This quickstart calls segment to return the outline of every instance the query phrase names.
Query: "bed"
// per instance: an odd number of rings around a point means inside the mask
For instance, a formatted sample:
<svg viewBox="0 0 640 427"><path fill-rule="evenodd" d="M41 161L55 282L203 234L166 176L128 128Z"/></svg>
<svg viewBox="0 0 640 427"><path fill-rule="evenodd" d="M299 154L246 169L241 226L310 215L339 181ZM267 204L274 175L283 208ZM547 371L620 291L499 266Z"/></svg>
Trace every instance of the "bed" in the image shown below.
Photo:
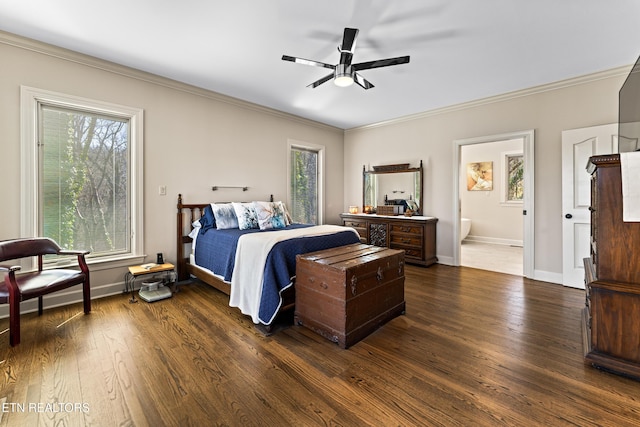
<svg viewBox="0 0 640 427"><path fill-rule="evenodd" d="M249 203L233 203L241 226L217 227L211 225L211 207L219 209L232 203L212 203L185 204L179 194L177 206L177 272L179 281L187 280L192 276L228 295L230 306L237 307L255 323L269 328L279 312L291 309L295 301L295 255L361 242L359 236L352 228L334 225L315 226L302 224L274 222L275 227L263 229L262 222L259 228L247 227L242 220L243 216L238 205L242 205L246 209L253 206ZM269 202L254 202L269 207L277 206L272 197Z"/></svg>

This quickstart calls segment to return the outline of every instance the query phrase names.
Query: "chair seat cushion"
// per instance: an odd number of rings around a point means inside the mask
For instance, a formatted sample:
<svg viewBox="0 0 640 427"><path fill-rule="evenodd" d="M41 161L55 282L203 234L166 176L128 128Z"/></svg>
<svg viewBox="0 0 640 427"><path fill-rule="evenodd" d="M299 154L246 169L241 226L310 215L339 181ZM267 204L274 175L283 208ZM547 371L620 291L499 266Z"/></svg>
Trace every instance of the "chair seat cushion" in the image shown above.
<svg viewBox="0 0 640 427"><path fill-rule="evenodd" d="M40 272L36 271L22 274L16 276L16 281L21 292L23 301L32 298L69 287L74 285L83 283L86 275L81 271L70 269L53 269L51 270L44 270ZM2 294L2 289L0 289L0 299Z"/></svg>

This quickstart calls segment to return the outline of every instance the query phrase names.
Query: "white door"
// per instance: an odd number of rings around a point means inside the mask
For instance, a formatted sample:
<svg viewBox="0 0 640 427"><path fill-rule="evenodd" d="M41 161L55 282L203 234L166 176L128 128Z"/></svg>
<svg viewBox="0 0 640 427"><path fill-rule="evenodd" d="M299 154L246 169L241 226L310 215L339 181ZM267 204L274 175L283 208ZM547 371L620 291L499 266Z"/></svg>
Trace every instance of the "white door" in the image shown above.
<svg viewBox="0 0 640 427"><path fill-rule="evenodd" d="M590 213L589 208L591 200L590 183L590 176L586 170L588 159L593 155L617 153L617 124L609 124L600 126L562 131L562 182L563 248L563 285L578 288L584 288L584 276L583 259L590 255Z"/></svg>

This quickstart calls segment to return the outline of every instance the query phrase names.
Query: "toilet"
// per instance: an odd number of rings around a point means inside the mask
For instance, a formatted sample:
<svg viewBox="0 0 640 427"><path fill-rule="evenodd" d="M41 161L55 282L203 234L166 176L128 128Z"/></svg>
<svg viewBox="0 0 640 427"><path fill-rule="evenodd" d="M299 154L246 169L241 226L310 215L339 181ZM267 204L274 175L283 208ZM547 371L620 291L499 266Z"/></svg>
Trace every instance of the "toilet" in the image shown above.
<svg viewBox="0 0 640 427"><path fill-rule="evenodd" d="M470 231L471 224L471 220L467 218L461 218L460 238L460 242L466 238Z"/></svg>

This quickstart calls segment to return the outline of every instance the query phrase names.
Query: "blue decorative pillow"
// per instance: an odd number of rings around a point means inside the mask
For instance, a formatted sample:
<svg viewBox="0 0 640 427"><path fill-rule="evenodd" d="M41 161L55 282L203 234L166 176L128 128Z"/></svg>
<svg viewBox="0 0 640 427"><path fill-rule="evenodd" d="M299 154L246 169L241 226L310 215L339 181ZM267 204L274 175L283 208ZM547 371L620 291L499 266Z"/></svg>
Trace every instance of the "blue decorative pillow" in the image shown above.
<svg viewBox="0 0 640 427"><path fill-rule="evenodd" d="M286 220L283 208L283 205L275 202L253 202L253 205L256 212L259 226L261 230L286 228Z"/></svg>
<svg viewBox="0 0 640 427"><path fill-rule="evenodd" d="M242 230L251 229L255 229L259 228L259 225L257 215L252 203L237 203L233 202L232 205L234 209L238 222L239 228Z"/></svg>
<svg viewBox="0 0 640 427"><path fill-rule="evenodd" d="M212 208L211 204L204 208L202 216L199 220L201 228L201 232L204 234L208 230L216 227L215 219Z"/></svg>
<svg viewBox="0 0 640 427"><path fill-rule="evenodd" d="M238 221L235 212L231 203L225 204L212 204L212 208L215 219L216 229L228 229L239 228Z"/></svg>

